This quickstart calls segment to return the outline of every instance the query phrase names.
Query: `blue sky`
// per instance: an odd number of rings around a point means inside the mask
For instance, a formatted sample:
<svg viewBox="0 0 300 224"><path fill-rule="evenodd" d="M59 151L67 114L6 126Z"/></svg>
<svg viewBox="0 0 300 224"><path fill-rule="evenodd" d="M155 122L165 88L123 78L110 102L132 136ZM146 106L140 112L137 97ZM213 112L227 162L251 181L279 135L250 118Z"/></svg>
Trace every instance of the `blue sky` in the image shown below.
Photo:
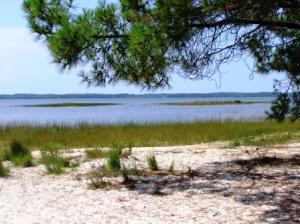
<svg viewBox="0 0 300 224"><path fill-rule="evenodd" d="M0 9L0 62L1 66L0 75L0 94L27 93L58 93L56 94L69 93L133 93L137 94L146 92L137 87L120 84L103 88L89 88L84 84L81 83L76 71L72 71L61 73L56 65L51 62L51 57L47 49L43 43L35 41L34 35L29 32L21 7L22 0L3 0ZM197 93L220 92L247 92L272 91L273 79L279 76L274 74L265 75L255 74L253 80L249 79L250 72L243 61L233 63L223 66L221 80L217 74L213 80L204 80L192 81L181 78L178 74L173 74L171 84L173 88L159 90L158 93ZM97 0L75 0L75 3L81 6L93 7L97 2Z"/></svg>

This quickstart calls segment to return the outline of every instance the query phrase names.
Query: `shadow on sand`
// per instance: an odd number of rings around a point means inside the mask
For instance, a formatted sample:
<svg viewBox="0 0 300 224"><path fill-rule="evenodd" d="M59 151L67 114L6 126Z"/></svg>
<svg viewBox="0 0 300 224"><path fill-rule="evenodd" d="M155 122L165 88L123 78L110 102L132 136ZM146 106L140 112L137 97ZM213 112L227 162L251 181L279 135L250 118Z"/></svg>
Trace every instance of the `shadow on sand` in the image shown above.
<svg viewBox="0 0 300 224"><path fill-rule="evenodd" d="M212 163L198 169L172 175L165 173L146 175L132 178L129 182L125 184L129 190L137 191L141 194L150 194L162 196L168 195L180 191L190 191L196 194L217 194L226 198L231 197L243 204L260 206L265 205L274 207L274 209L266 211L260 218L260 222L276 224L279 223L300 223L300 153L290 158L281 158L269 157L255 158L247 160L241 160L229 161L218 163Z"/></svg>

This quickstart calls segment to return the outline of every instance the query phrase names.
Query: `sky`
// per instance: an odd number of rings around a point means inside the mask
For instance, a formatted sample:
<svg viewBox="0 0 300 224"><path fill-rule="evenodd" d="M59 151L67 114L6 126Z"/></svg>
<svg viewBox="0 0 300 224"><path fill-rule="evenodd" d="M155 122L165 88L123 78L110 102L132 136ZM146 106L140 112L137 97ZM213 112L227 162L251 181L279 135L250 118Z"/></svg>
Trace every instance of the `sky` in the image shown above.
<svg viewBox="0 0 300 224"><path fill-rule="evenodd" d="M141 88L124 84L118 84L114 86L100 87L89 87L84 83L82 83L77 71L73 71L61 72L56 64L52 63L51 56L44 43L36 41L34 34L30 33L23 13L21 9L22 0L2 0L0 11L0 94L31 93L41 94L52 93L58 94L71 93L101 93L106 94L123 93L138 94L149 93L145 90L141 90ZM212 80L199 80L195 81L184 79L180 75L175 73L172 75L171 88L162 89L154 92L157 93L201 93L224 92L260 92L265 91L269 92L273 91L273 78L279 78L278 74L261 75L255 73L253 79L250 78L250 71L247 66L243 61L229 63L223 67L221 77L216 74ZM96 6L97 0L74 0L78 6L91 7Z"/></svg>

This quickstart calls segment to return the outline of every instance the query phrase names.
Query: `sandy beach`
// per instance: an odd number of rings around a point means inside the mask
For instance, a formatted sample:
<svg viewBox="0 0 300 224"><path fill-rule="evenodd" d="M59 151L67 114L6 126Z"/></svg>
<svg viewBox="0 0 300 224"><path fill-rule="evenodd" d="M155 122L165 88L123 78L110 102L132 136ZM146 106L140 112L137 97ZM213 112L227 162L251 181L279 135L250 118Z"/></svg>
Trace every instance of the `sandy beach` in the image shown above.
<svg viewBox="0 0 300 224"><path fill-rule="evenodd" d="M43 165L27 168L19 168L11 167L10 175L6 178L0 178L0 224L77 224L126 223L232 223L300 223L300 143L291 144L259 149L252 147L226 148L222 143L184 146L137 148L133 148L131 157L122 161L129 166L133 163L141 169L147 169L146 156L153 152L156 156L160 169L167 170L173 160L175 165L175 170L183 173L179 175L151 175L140 177L134 177L134 183L129 186L122 184L122 177L110 178L119 187L93 190L88 187L89 181L86 175L92 168L104 163L104 159L90 160L85 157L84 149L69 150L65 153L80 160L80 166L74 171L68 171L60 176L48 175ZM252 169L246 166L238 165L234 160L250 160L264 156L280 158L271 164L258 166ZM190 175L182 175L190 169ZM35 157L39 157L39 152L34 152Z"/></svg>

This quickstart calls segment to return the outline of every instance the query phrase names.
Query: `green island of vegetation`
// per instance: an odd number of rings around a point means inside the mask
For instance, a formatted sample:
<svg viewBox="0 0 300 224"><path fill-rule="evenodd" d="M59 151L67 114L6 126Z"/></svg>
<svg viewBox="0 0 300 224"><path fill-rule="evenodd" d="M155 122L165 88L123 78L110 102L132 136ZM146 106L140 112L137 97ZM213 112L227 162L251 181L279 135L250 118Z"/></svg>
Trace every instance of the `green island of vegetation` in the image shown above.
<svg viewBox="0 0 300 224"><path fill-rule="evenodd" d="M201 101L183 102L177 102L161 103L160 105L180 106L206 106L223 105L247 105L252 104L265 103L269 103L271 102L264 101L250 102L238 100L233 100L235 101Z"/></svg>
<svg viewBox="0 0 300 224"><path fill-rule="evenodd" d="M22 106L25 107L86 107L103 106L108 106L117 105L119 104L111 103L56 103L54 104L43 104L27 105Z"/></svg>

